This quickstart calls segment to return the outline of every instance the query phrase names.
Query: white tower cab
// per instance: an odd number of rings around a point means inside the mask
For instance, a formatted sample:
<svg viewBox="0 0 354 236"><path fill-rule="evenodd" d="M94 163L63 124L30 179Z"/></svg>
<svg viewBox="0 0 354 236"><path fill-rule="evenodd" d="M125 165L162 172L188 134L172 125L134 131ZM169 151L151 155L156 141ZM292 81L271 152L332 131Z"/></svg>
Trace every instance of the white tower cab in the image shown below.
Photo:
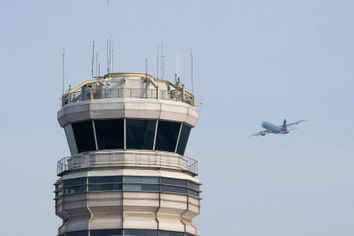
<svg viewBox="0 0 354 236"><path fill-rule="evenodd" d="M197 230L192 221L200 213L200 183L198 179L198 162L184 155L191 129L195 126L198 120L198 114L195 108L194 95L177 84L155 78L145 73L111 73L102 77L84 82L62 96L62 107L57 115L60 126L64 128L71 154L58 162L58 173L59 178L55 184L55 199L56 213L63 221L58 230L58 236L197 236Z"/></svg>

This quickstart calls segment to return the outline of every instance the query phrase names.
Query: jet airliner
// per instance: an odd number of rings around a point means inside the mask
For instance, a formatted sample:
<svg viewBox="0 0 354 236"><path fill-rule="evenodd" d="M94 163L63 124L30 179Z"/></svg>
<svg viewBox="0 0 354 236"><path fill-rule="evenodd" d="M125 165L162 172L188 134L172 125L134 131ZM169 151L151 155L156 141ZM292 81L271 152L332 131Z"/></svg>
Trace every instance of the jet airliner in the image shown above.
<svg viewBox="0 0 354 236"><path fill-rule="evenodd" d="M277 134L286 134L290 132L291 130L295 130L293 129L289 129L287 128L296 125L297 125L302 122L306 121L305 119L301 120L287 124L286 118L285 120L284 118L283 125L278 126L266 121L262 122L262 126L265 130L259 132L249 136L265 136L265 135L270 133Z"/></svg>

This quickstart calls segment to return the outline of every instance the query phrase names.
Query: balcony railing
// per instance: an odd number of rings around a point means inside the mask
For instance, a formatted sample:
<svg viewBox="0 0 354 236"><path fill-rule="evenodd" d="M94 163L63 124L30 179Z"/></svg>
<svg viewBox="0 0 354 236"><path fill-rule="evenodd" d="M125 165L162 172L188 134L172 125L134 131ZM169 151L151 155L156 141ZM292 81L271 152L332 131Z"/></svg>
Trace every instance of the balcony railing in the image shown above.
<svg viewBox="0 0 354 236"><path fill-rule="evenodd" d="M62 106L66 105L66 104L89 100L105 99L122 98L130 98L153 99L169 100L172 101L183 102L192 106L194 106L194 96L189 93L183 91L173 90L159 90L159 94L157 89L131 88L96 88L94 89L89 89L79 90L65 94L62 98Z"/></svg>
<svg viewBox="0 0 354 236"><path fill-rule="evenodd" d="M76 170L85 168L102 167L145 167L160 168L173 169L185 171L192 173L194 175L198 175L198 162L191 158L174 154L151 152L146 152L108 151L101 151L97 152L92 152L74 155L69 157L65 157L57 162L57 172L58 176L62 176L66 171Z"/></svg>

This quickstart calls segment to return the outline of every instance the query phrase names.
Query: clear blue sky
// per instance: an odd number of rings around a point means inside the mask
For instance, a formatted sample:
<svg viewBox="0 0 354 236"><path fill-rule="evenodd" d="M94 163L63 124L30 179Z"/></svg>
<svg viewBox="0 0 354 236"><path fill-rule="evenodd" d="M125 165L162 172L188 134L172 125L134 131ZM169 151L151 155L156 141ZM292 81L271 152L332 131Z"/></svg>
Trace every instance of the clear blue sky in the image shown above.
<svg viewBox="0 0 354 236"><path fill-rule="evenodd" d="M186 154L199 161L203 193L201 216L197 220L200 236L229 235L256 236L340 236L354 235L354 124L353 102L354 98L354 0L270 0L214 1L204 0L154 1L125 1L111 0L109 9L105 0L46 1L0 0L0 62L2 91L0 144L2 148L0 186L0 215L1 235L55 235L60 222L54 213L53 184L56 180L56 161L69 153L64 133L56 121L61 85L61 47L67 48L66 72L67 84L73 85L90 78L91 44L95 39L103 65L105 60L105 39L111 35L115 51L115 68L120 71L144 71L145 56L149 59L149 73L156 74L156 48L163 38L166 47L166 77L173 79L176 49L180 50L182 58L182 79L189 88L189 52L192 47L196 57L195 66L196 94L203 105L198 126L194 129ZM284 117L291 121L305 118L309 119L293 134L253 138L247 136L260 130L260 123L265 120L280 124Z"/></svg>

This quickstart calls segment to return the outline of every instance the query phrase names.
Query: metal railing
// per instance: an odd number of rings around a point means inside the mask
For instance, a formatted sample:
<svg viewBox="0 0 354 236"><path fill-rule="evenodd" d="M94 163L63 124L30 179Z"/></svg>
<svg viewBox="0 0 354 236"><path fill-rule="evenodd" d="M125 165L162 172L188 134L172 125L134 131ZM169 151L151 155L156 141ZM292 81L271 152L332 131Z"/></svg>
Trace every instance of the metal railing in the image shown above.
<svg viewBox="0 0 354 236"><path fill-rule="evenodd" d="M62 106L66 105L66 104L89 100L105 99L120 98L132 98L151 99L155 99L168 100L187 103L192 106L194 105L194 96L188 93L184 93L183 91L171 90L159 90L159 94L157 94L157 89L131 88L104 88L100 87L92 89L87 87L84 89L69 93L65 94L62 98Z"/></svg>
<svg viewBox="0 0 354 236"><path fill-rule="evenodd" d="M84 153L62 158L57 164L57 173L59 177L67 171L85 168L100 167L144 167L163 168L187 171L194 175L198 175L198 162L191 158L182 156L175 154L148 152L107 151Z"/></svg>

